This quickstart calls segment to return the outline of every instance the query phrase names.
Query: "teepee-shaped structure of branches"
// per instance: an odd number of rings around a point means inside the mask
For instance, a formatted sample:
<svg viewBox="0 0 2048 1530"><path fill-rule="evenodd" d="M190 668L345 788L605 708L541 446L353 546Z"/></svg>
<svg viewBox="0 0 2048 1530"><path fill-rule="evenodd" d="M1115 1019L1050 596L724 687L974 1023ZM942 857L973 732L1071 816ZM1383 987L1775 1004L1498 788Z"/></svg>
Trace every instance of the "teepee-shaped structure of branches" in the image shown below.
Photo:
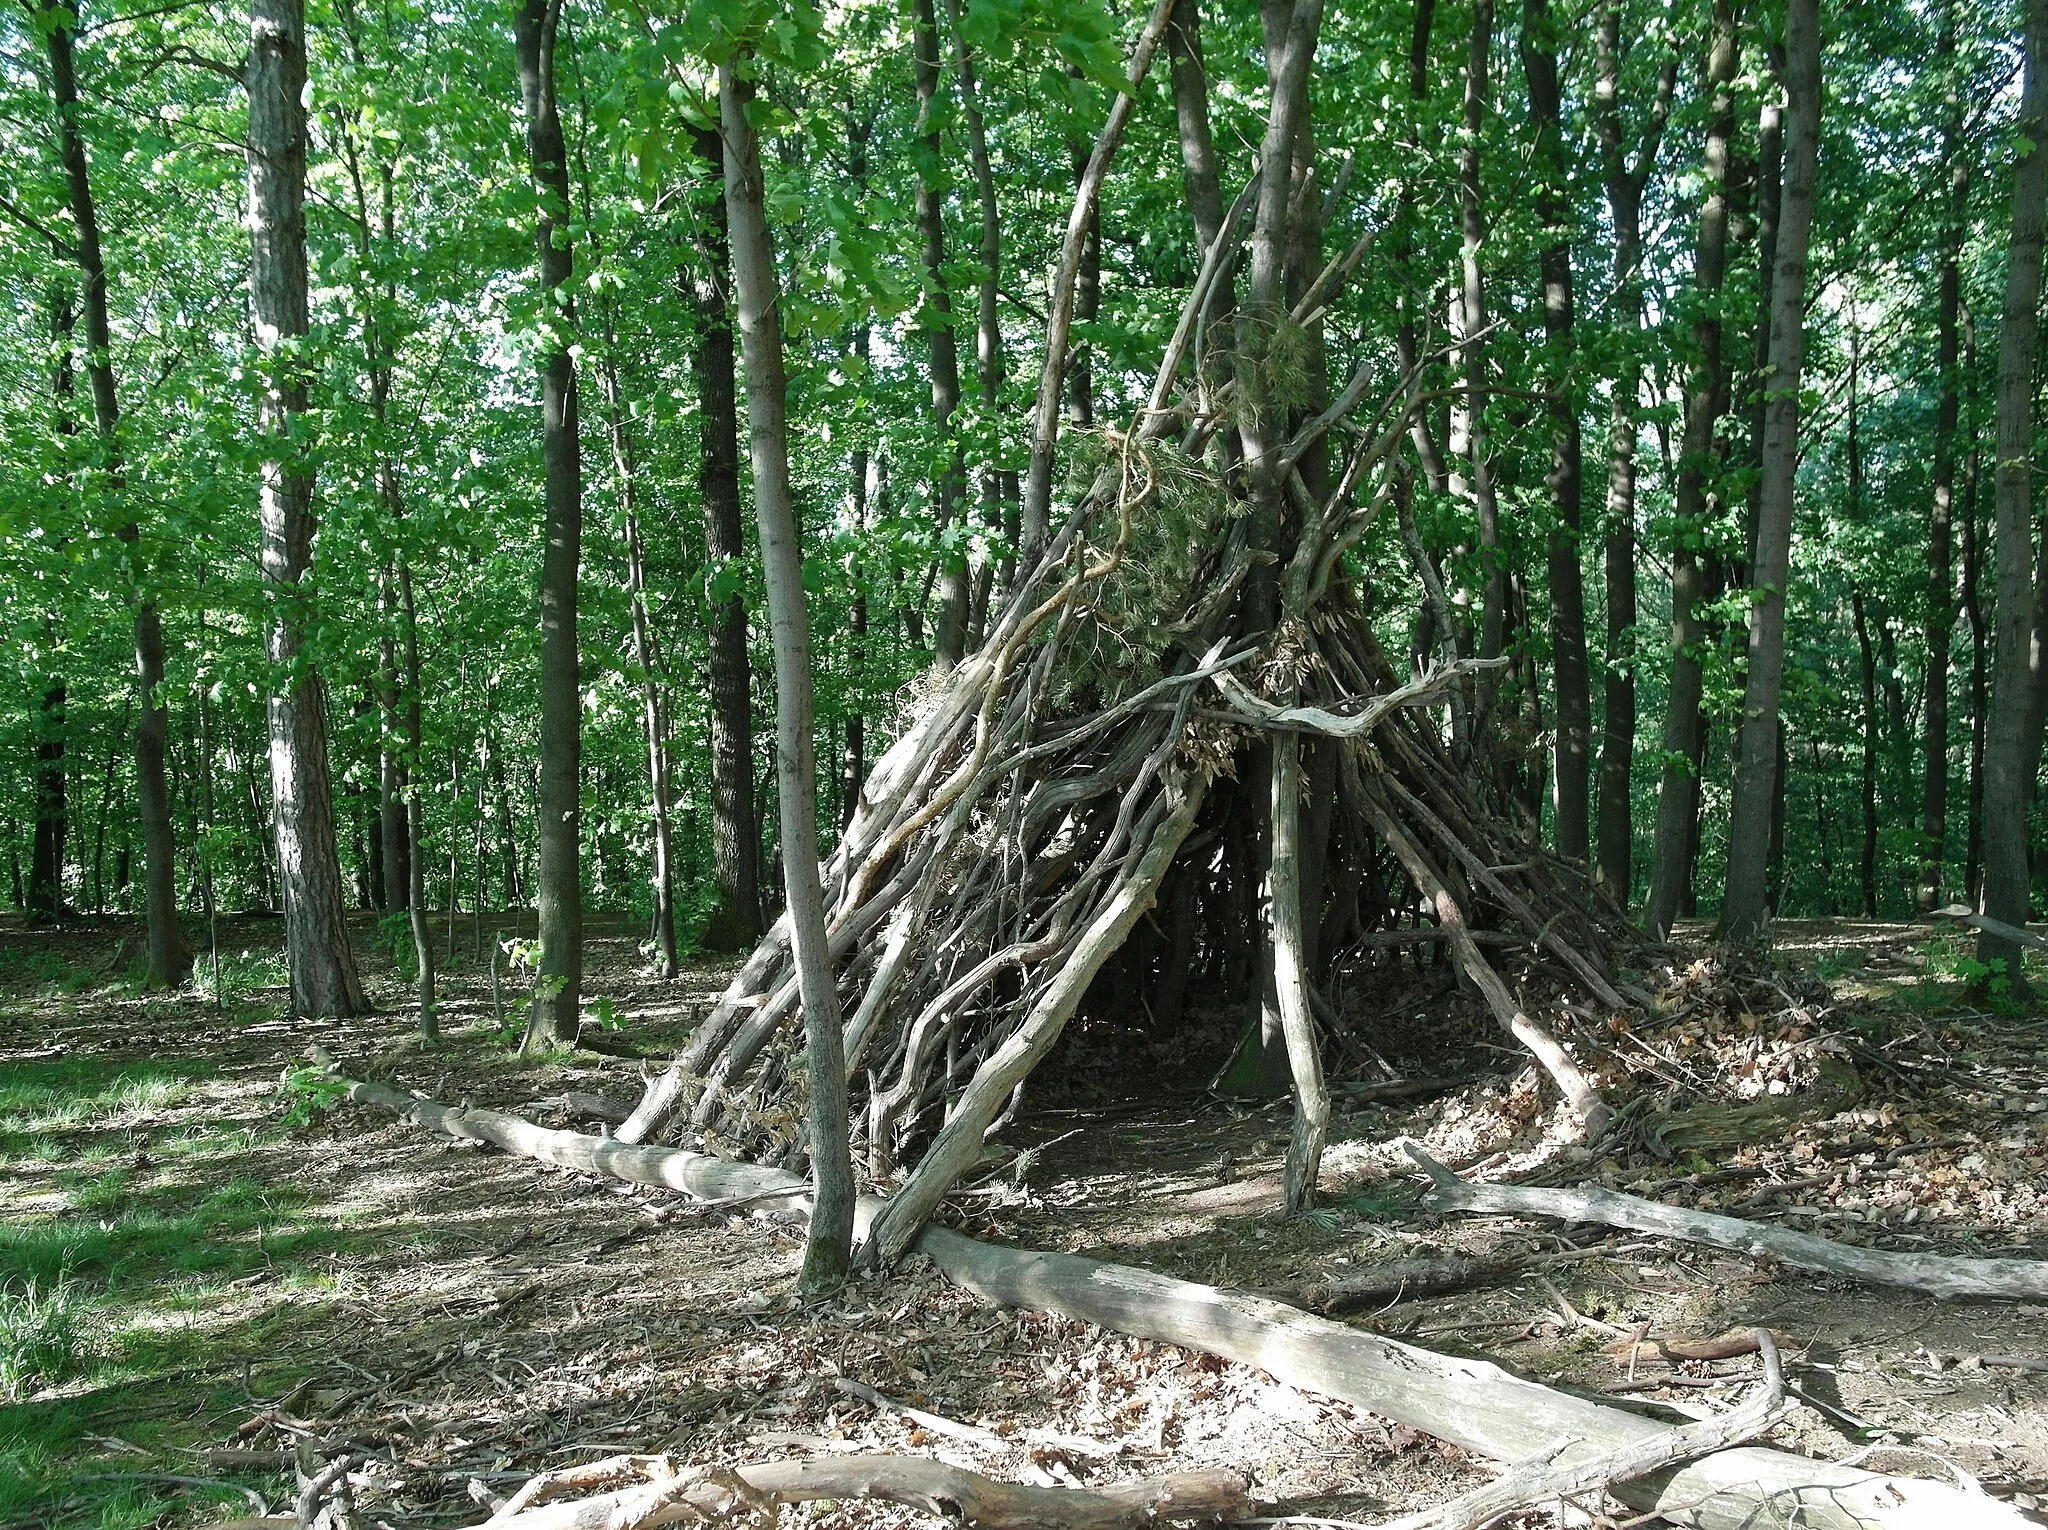
<svg viewBox="0 0 2048 1530"><path fill-rule="evenodd" d="M1328 297L1365 251L1363 243L1332 262L1296 304L1280 305L1274 250L1284 242L1289 188L1252 178L1208 252L1137 422L1073 450L1083 491L1051 535L1027 554L981 647L940 683L873 771L825 877L831 951L841 992L857 1159L876 1182L907 1172L868 1235L870 1255L885 1262L903 1250L1019 1100L1022 1086L1155 904L1167 917L1119 971L1186 967L1208 896L1268 911L1266 988L1281 1019L1296 1105L1287 1197L1297 1207L1312 1197L1328 1111L1316 1027L1315 941L1302 912L1347 876L1367 927L1432 916L1455 961L1505 1029L1540 1062L1591 1131L1607 1112L1565 1047L1481 949L1485 930L1518 931L1527 961L1551 969L1550 988L1611 1011L1625 1007L1605 975L1617 929L1582 874L1503 827L1444 739L1431 707L1456 701L1481 665L1468 659L1403 681L1374 638L1343 558L1404 486L1400 455L1420 393L1414 375L1398 379L1361 423L1372 375L1365 366L1322 411L1305 420L1258 402L1261 352L1321 321ZM770 931L620 1134L636 1142L687 1123L795 1166L804 1160L798 988L785 921ZM1251 212L1251 299L1237 310L1234 375L1213 386L1210 356L1180 385L1236 262ZM1033 451L1056 417L1066 308L1055 303ZM1267 139L1289 144L1304 80L1282 64ZM1299 464L1318 443L1342 446L1342 468L1324 496L1310 494ZM1239 433L1245 465L1231 485L1202 464L1206 449L1226 431ZM1114 113L1076 201L1076 231L1121 127ZM1232 813L1258 819L1265 850L1224 829ZM1303 820L1305 743L1324 789ZM1132 61L1140 73L1170 0Z"/></svg>

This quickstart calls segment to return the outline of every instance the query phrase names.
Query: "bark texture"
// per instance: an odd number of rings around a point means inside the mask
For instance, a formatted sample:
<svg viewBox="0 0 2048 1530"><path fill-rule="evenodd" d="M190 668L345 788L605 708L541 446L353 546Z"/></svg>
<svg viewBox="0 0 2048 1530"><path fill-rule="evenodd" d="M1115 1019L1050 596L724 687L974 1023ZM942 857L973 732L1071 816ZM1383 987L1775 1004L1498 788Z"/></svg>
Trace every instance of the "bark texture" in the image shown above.
<svg viewBox="0 0 2048 1530"><path fill-rule="evenodd" d="M697 263L690 282L695 321L692 362L699 403L698 485L708 565L715 585L724 583L728 593L711 601L708 653L712 860L717 901L702 937L707 949L724 952L750 949L762 932L761 845L753 775L752 677L742 573L745 554L739 466L734 337L730 323L728 225L722 148L716 131L706 128L694 135L694 151L709 169L709 186L699 211Z"/></svg>
<svg viewBox="0 0 2048 1530"><path fill-rule="evenodd" d="M754 92L728 62L719 69L720 105L738 326L744 354L756 517L773 634L777 688L777 777L786 904L804 1017L814 1207L800 1284L812 1291L842 1284L849 1266L855 1197L850 1156L840 1007L826 931L826 913L818 859L811 653L803 584L800 532L789 484L783 351L773 253L766 215L757 139L747 111Z"/></svg>
<svg viewBox="0 0 2048 1530"><path fill-rule="evenodd" d="M1753 566L1741 750L1735 786L1721 927L1724 938L1743 943L1759 938L1770 913L1767 884L1780 765L1779 720L1785 637L1786 585L1789 575L1803 354L1807 255L1813 216L1822 94L1819 0L1788 0L1785 45L1787 93L1784 167L1771 306L1771 328L1761 476L1761 496Z"/></svg>
<svg viewBox="0 0 2048 1530"><path fill-rule="evenodd" d="M2034 372L2043 258L2044 206L2048 206L2048 0L2026 0L2025 19L2026 64L2018 130L2025 144L2015 172L1995 400L1995 646L1984 758L1982 912L1995 919L2022 928L2029 920L2031 886L2028 825L2040 755L2039 686L2044 670L2037 629L2038 605L2032 576L2034 551L2032 457ZM1979 960L1999 967L2017 995L2025 990L2018 945L1987 930L1979 937Z"/></svg>
<svg viewBox="0 0 2048 1530"><path fill-rule="evenodd" d="M298 350L309 330L304 210L307 134L304 104L306 69L303 10L298 0L251 0L251 50L245 67L248 99L248 224L251 242L250 308L264 365L258 404L258 426L273 446L259 470L260 572L269 612L267 650L272 672L267 711L275 840L293 1011L301 1016L354 1016L368 1009L349 946L333 819L322 681L301 650L308 613L303 582L311 567L315 529L311 472L299 458L306 428L307 386Z"/></svg>
<svg viewBox="0 0 2048 1530"><path fill-rule="evenodd" d="M514 16L515 55L525 125L529 173L539 198L536 225L538 279L550 333L540 361L541 420L544 473L544 549L539 592L541 671L538 815L538 929L541 959L526 1032L526 1045L542 1045L573 1039L579 1027L582 966L581 803L581 696L578 648L578 579L582 525L582 477L576 367L570 348L576 317L569 286L574 270L567 229L571 205L565 144L556 102L555 47L561 0L523 0Z"/></svg>

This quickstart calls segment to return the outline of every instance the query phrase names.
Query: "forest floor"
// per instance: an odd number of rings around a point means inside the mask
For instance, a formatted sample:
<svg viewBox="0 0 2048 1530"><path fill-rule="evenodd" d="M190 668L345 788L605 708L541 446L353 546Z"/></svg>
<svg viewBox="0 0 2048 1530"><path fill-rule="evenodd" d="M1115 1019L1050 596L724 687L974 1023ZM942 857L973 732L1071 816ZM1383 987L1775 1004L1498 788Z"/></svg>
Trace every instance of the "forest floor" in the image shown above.
<svg viewBox="0 0 2048 1530"><path fill-rule="evenodd" d="M1379 1520L1486 1480L1485 1465L1429 1438L1240 1366L1044 1316L991 1309L919 1265L807 1306L791 1295L800 1243L766 1214L693 1214L685 1198L511 1159L330 1100L294 1066L317 1041L359 1074L589 1130L565 1095L636 1097L639 1063L583 1051L516 1060L466 920L444 986L444 1045L426 1053L410 1042L405 987L366 919L355 934L381 1014L349 1024L284 1019L278 920L227 921L219 1007L204 995L145 996L108 977L130 926L89 921L52 935L0 924L0 1405L0 1494L0 1529L135 1530L290 1508L288 1471L208 1452L277 1450L302 1430L370 1448L365 1507L389 1530L436 1530L482 1519L473 1494L621 1450L707 1461L866 1449L931 1453L1012 1480L1086 1483L1209 1464L1240 1469L1283 1511ZM1784 1447L1920 1475L1963 1472L2030 1511L2048 1496L2048 1308L1938 1303L1646 1238L1422 1212L1394 1141L1411 1135L1458 1168L1557 1182L1590 1180L1856 1241L1939 1251L2048 1253L2048 1024L1966 1003L1964 945L1923 925L1781 924L1773 970L1730 977L1696 941L1643 980L1658 1006L1635 1030L1599 1038L1608 1087L1637 1104L1602 1157L1579 1148L1444 969L1401 961L1352 975L1335 995L1349 1024L1321 1211L1290 1223L1277 1216L1287 1108L1219 1101L1203 1089L1235 1026L1213 1016L1210 1053L1102 1022L1075 1026L982 1184L948 1213L967 1232L1282 1295L1417 1248L1538 1255L1541 1267L1492 1288L1390 1305L1351 1319L1429 1346L1485 1354L1550 1383L1676 1414L1724 1405L1754 1380L1755 1358L1669 1365L1612 1354L1615 1333L1699 1336L1765 1323L1797 1345L1792 1377L1811 1404L1774 1437ZM706 963L670 985L648 978L632 931L593 922L590 989L623 1039L661 1058L718 990L724 970ZM932 1435L835 1387L837 1377L1002 1436L1000 1447ZM862 1505L782 1511L793 1520L909 1525L909 1511ZM1424 1096L1376 1104L1360 1091L1391 1076L1439 1081Z"/></svg>

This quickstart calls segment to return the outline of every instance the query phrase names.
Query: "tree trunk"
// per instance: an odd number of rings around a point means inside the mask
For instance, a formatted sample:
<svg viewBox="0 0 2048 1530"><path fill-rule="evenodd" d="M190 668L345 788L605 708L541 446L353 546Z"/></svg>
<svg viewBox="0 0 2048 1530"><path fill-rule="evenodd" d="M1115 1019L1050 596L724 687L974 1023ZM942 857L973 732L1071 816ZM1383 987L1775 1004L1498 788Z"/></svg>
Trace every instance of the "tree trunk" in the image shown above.
<svg viewBox="0 0 2048 1530"><path fill-rule="evenodd" d="M119 402L112 360L108 275L104 262L88 159L80 127L72 26L66 11L48 4L40 18L50 68L60 156L65 171L72 224L72 246L82 277L81 299L86 326L85 370L92 396L100 466L121 509L115 533L127 556L136 661L138 714L135 737L137 812L144 838L147 981L154 987L178 983L189 966L191 953L176 919L175 852L165 762L169 722L164 693L166 657L160 617L145 578L146 566L139 525L126 502Z"/></svg>
<svg viewBox="0 0 2048 1530"><path fill-rule="evenodd" d="M2034 640L2038 604L2032 578L2032 457L2034 370L2043 256L2044 204L2048 197L2048 0L2028 0L2025 9L2026 75L2017 129L2022 147L2015 174L1996 392L1995 500L1996 638L1984 767L1982 911L1993 919L2024 928L2030 913L2029 818L2040 754L2039 724L2033 715L2042 659ZM1986 931L1979 936L1979 961L2000 964L2015 996L2025 994L2018 944Z"/></svg>
<svg viewBox="0 0 2048 1530"><path fill-rule="evenodd" d="M974 57L960 34L960 0L948 0L948 24L958 76L980 217L980 271L977 283L976 338L977 377L984 411L991 422L1001 419L1000 398L1007 371L998 307L1001 264L1001 231L1000 212L981 105ZM1002 471L994 453L981 469L982 519L988 537L1001 539L1011 517L1005 502L1015 488L1015 474ZM985 566L977 577L969 622L970 641L978 643L986 623L990 571ZM865 141L861 145L858 181L866 183ZM862 357L866 359L867 333L862 329Z"/></svg>
<svg viewBox="0 0 2048 1530"><path fill-rule="evenodd" d="M1075 323L1092 326L1099 316L1101 279L1101 216L1099 202L1089 212L1075 292ZM1093 428L1095 420L1092 346L1085 337L1074 345L1069 366L1067 408L1069 423L1078 428ZM1090 146L1077 139L1069 138L1067 146L1077 188L1086 174ZM1079 67L1070 65L1068 72L1072 78L1081 79Z"/></svg>
<svg viewBox="0 0 2048 1530"><path fill-rule="evenodd" d="M914 0L913 63L923 157L914 200L926 292L920 323L928 349L934 435L945 444L946 460L933 487L932 525L937 537L940 609L935 627L934 669L942 675L957 666L965 652L970 587L965 530L954 525L960 514L964 474L963 448L954 433L961 388L950 292L945 275L945 196L941 186L943 163L938 117L940 51L933 0Z"/></svg>
<svg viewBox="0 0 2048 1530"><path fill-rule="evenodd" d="M1878 768L1878 710L1876 696L1875 662L1862 595L1852 591L1852 622L1858 647L1861 702L1861 760L1860 801L1862 836L1859 863L1859 882L1864 918L1875 918L1878 913L1877 875L1878 835L1877 786Z"/></svg>
<svg viewBox="0 0 2048 1530"><path fill-rule="evenodd" d="M523 0L514 16L516 63L525 120L530 174L537 194L536 235L539 280L550 333L540 364L545 500L545 547L540 581L541 687L538 886L540 963L525 1045L544 1045L573 1039L580 1022L582 914L580 873L581 705L577 628L577 588L581 530L581 468L576 370L570 346L576 317L570 292L572 256L567 227L571 204L565 145L556 103L554 57L560 0Z"/></svg>
<svg viewBox="0 0 2048 1530"><path fill-rule="evenodd" d="M55 926L64 911L64 855L68 824L66 768L66 683L60 674L46 673L34 721L33 826L30 873L24 906L30 926ZM73 342L75 311L65 284L52 285L50 301L51 338L54 357L51 377L56 430L60 449L68 453L77 431ZM44 626L45 647L52 664L60 651L54 615L45 615ZM68 464L55 479L56 488L70 491Z"/></svg>
<svg viewBox="0 0 2048 1530"><path fill-rule="evenodd" d="M329 784L324 693L318 670L301 661L305 616L301 608L315 529L310 471L297 457L308 405L306 378L297 351L309 329L304 213L307 132L304 105L306 61L301 0L251 0L251 51L247 62L249 225L252 251L251 308L259 346L266 355L257 419L264 435L279 446L262 464L260 481L261 575L271 612L268 643L273 689L267 707L277 856L293 1008L300 1016L353 1016L368 1010L348 941Z"/></svg>
<svg viewBox="0 0 2048 1530"><path fill-rule="evenodd" d="M1626 909L1632 890L1633 814L1632 767L1636 728L1637 598L1635 559L1636 455L1642 362L1639 348L1643 315L1641 198L1656 159L1675 83L1675 61L1668 61L1659 73L1657 93L1632 166L1625 153L1620 107L1621 24L1619 7L1609 6L1601 15L1596 36L1595 124L1602 150L1604 181L1614 235L1615 322L1622 342L1611 394L1604 556L1607 631L1602 738L1598 773L1595 881Z"/></svg>
<svg viewBox="0 0 2048 1530"><path fill-rule="evenodd" d="M406 695L403 708L406 752L412 780L405 802L408 924L416 959L416 990L420 1013L416 1024L421 1037L432 1043L438 1036L434 961L425 890L424 807L420 765L423 760L423 688L415 602L409 566L401 559L397 573L404 646Z"/></svg>
<svg viewBox="0 0 2048 1530"><path fill-rule="evenodd" d="M699 267L692 290L696 324L692 364L699 398L700 426L699 487L708 566L713 590L708 648L712 855L717 900L702 937L706 949L723 952L751 949L761 934L761 849L754 787L751 679L743 576L745 553L739 473L734 344L728 307L728 224L722 150L716 130L702 129L694 136L695 153L712 169L712 181L699 215ZM716 599L721 584L730 593Z"/></svg>
<svg viewBox="0 0 2048 1530"><path fill-rule="evenodd" d="M1556 711L1554 781L1553 846L1560 855L1584 863L1590 848L1588 816L1591 710L1580 547L1583 464L1577 397L1573 388L1574 304L1570 250L1572 219L1566 192L1567 167L1562 132L1554 18L1547 0L1524 0L1521 47L1537 153L1536 212L1544 230L1539 259L1545 333L1548 345L1552 457L1547 479L1556 523L1549 537L1550 628Z"/></svg>
<svg viewBox="0 0 2048 1530"><path fill-rule="evenodd" d="M1702 759L1702 626L1697 606L1704 592L1697 543L1705 525L1715 429L1725 393L1720 295L1726 260L1728 213L1728 165L1733 126L1732 84L1738 60L1736 0L1715 0L1706 87L1709 109L1692 291L1694 356L1688 380L1671 552L1671 662L1651 881L1644 923L1659 938L1667 934L1685 899L1689 884L1700 787L1698 762Z"/></svg>
<svg viewBox="0 0 2048 1530"><path fill-rule="evenodd" d="M1772 292L1769 385L1762 464L1762 491L1753 568L1741 750L1734 795L1721 930L1726 939L1745 942L1759 937L1768 918L1767 877L1780 755L1778 735L1798 434L1807 256L1815 192L1821 96L1818 0L1788 0L1785 45L1787 90L1784 175Z"/></svg>
<svg viewBox="0 0 2048 1530"><path fill-rule="evenodd" d="M1967 901L1977 907L1981 890L1982 845L1981 824L1984 752L1988 705L1988 662L1985 616L1981 594L1982 552L1977 506L1980 477L1980 423L1974 319L1966 308L1962 313L1965 390L1965 424L1969 445L1964 459L1961 504L1962 575L1961 606L1970 628L1969 712L1970 726L1965 839L1965 886Z"/></svg>
<svg viewBox="0 0 2048 1530"><path fill-rule="evenodd" d="M673 978L681 971L674 913L670 768L662 724L661 674L648 613L643 551L638 516L638 476L634 445L627 423L616 357L615 325L608 305L603 368L607 425L622 513L631 629L639 681L643 728L647 749L653 841L651 886L654 904L654 939L662 978Z"/></svg>
<svg viewBox="0 0 2048 1530"><path fill-rule="evenodd" d="M397 640L393 627L396 616L396 578L388 564L379 576L379 604L383 625L380 632L377 695L380 722L378 831L384 877L379 907L393 912L408 907L411 883L408 867L407 811L405 805L405 774L399 714Z"/></svg>
<svg viewBox="0 0 2048 1530"><path fill-rule="evenodd" d="M817 845L811 656L802 578L800 534L788 477L784 369L777 287L756 137L747 113L754 89L726 62L718 72L737 315L745 363L757 525L771 618L777 685L777 774L785 892L805 1026L814 1207L799 1286L812 1293L841 1285L848 1272L855 1200L848 1139L847 1096L840 1007L827 935Z"/></svg>
<svg viewBox="0 0 2048 1530"><path fill-rule="evenodd" d="M1954 603L1952 554L1959 405L1959 364L1960 260L1967 208L1968 164L1958 97L1944 128L1943 159L1948 168L1948 203L1942 227L1937 299L1937 364L1939 371L1928 538L1928 593L1925 619L1924 750L1921 802L1921 861L1915 892L1915 910L1925 916L1943 903L1949 769L1949 692ZM1953 69L1956 44L1956 4L1951 0L1945 10L1937 51L1936 71Z"/></svg>
<svg viewBox="0 0 2048 1530"><path fill-rule="evenodd" d="M1221 233L1225 208L1221 192L1220 173L1211 131L1206 77L1201 38L1200 0L1176 0L1166 36L1186 199L1194 226L1199 256L1204 256Z"/></svg>
<svg viewBox="0 0 2048 1530"><path fill-rule="evenodd" d="M1503 652L1508 570L1502 544L1487 425L1486 314L1480 252L1488 233L1481 189L1482 139L1487 103L1494 10L1493 0L1474 0L1464 81L1463 122L1458 159L1461 250L1461 284L1455 305L1453 335L1463 373L1462 414L1454 416L1452 453L1467 458L1470 478L1452 491L1468 493L1475 508L1482 583L1478 658L1497 659ZM1493 716L1500 671L1490 668L1481 673L1476 733L1483 736Z"/></svg>
<svg viewBox="0 0 2048 1530"><path fill-rule="evenodd" d="M1143 83L1176 0L1158 0L1132 52L1126 72L1127 89L1117 93L1075 195L1049 297L1045 349L1033 415L1028 470L1019 514L1022 567L1033 567L1050 533L1052 481L1062 390L1086 232L1104 178L1135 107L1138 86Z"/></svg>

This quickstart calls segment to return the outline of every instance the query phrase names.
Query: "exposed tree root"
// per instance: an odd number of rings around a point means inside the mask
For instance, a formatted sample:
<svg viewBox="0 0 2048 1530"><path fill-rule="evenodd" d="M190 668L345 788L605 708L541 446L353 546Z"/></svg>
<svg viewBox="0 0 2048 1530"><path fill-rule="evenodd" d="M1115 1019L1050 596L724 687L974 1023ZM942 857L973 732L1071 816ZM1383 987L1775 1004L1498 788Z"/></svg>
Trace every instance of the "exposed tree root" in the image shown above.
<svg viewBox="0 0 2048 1530"><path fill-rule="evenodd" d="M1654 1420L1530 1382L1488 1362L1448 1356L1375 1335L1265 1299L1077 1256L999 1247L928 1225L914 1245L956 1283L999 1305L1052 1313L1257 1366L1290 1385L1341 1399L1496 1460L1522 1462L1541 1452L1564 1466L1672 1433ZM2024 1525L2016 1509L1940 1482L1887 1476L1753 1447L1718 1450L1688 1464L1654 1471L1613 1488L1623 1502L1705 1530L1752 1530L1759 1524L1796 1523L1814 1530L1947 1530L1960 1523L1989 1527ZM533 1158L708 1197L788 1195L788 1216L806 1215L805 1183L787 1172L691 1152L544 1129L494 1111L452 1109L379 1084L343 1079L350 1100L387 1109L454 1136L488 1141ZM867 1196L858 1211L861 1224L871 1223L885 1204Z"/></svg>
<svg viewBox="0 0 2048 1530"><path fill-rule="evenodd" d="M1411 1142L1405 1149L1431 1178L1430 1204L1450 1209L1595 1223L1704 1244L1867 1283L1916 1290L1940 1297L2041 1300L2048 1297L2048 1261L2008 1258L1974 1258L1856 1248L1813 1235L1718 1214L1675 1207L1595 1186L1572 1189L1465 1182Z"/></svg>

